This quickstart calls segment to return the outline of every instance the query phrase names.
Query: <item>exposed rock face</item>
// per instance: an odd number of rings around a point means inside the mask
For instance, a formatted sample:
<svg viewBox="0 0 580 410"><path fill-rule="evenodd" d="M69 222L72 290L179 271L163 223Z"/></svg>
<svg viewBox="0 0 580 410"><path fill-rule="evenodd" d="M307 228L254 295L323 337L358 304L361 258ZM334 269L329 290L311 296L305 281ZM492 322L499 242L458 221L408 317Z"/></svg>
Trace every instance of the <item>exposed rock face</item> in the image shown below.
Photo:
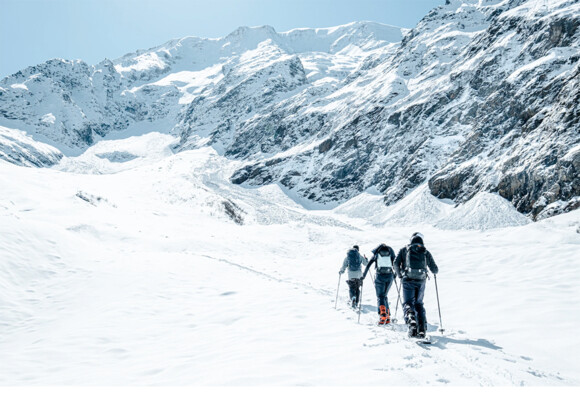
<svg viewBox="0 0 580 410"><path fill-rule="evenodd" d="M474 41L466 51L466 62L472 69L452 73L454 80L467 83L472 110L475 114L466 140L450 158L447 164L428 181L433 193L439 197L465 200L482 190L496 192L513 203L519 211L537 217L547 205L558 200L568 202L580 195L580 188L577 147L580 142L580 132L578 104L580 97L580 29L580 14L577 2L560 2L554 6L532 9L529 2L520 2L521 6L502 12L493 13L488 29Z"/></svg>
<svg viewBox="0 0 580 410"><path fill-rule="evenodd" d="M184 38L92 67L80 62L54 60L22 71L0 81L0 125L24 130L34 137L54 142L61 150L79 152L106 136L120 137L134 125L180 136L179 151L210 144L221 154L240 161L239 169L230 177L233 183L257 186L276 182L313 202L335 204L371 188L384 193L386 203L396 202L427 180L432 195L464 202L480 192L495 192L513 203L519 211L539 219L576 208L580 202L580 111L580 4L573 0L451 0L430 12L412 31L371 23L357 23L329 29L301 29L279 34L270 27L242 28L221 39Z"/></svg>
<svg viewBox="0 0 580 410"><path fill-rule="evenodd" d="M404 37L396 52L382 58L367 71L363 65L346 80L343 89L353 89L353 95L336 93L317 100L315 106L281 107L268 118L267 125L281 119L285 129L308 130L307 134L326 138L307 150L272 160L265 158L243 167L232 178L233 182L259 185L277 181L314 201L340 201L373 186L386 193L387 204L400 200L409 190L427 180L433 195L462 202L482 191L497 192L512 202L519 211L537 217L548 204L563 200L562 210L570 208L580 194L576 147L579 143L579 44L580 6L574 1L561 1L539 7L535 1L508 2L488 1L482 6L477 2L453 2L432 12ZM279 135L264 127L253 130L244 140L264 134ZM285 146L282 139L278 149L287 150L301 140L294 138ZM323 108L338 107L339 115Z"/></svg>

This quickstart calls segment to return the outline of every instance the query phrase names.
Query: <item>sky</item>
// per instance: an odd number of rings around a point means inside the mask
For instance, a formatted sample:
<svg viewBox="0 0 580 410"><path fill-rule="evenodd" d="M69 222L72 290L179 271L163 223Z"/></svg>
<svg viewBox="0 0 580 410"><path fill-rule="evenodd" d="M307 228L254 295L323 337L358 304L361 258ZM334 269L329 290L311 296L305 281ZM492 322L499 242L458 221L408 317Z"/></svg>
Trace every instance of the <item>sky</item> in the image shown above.
<svg viewBox="0 0 580 410"><path fill-rule="evenodd" d="M52 58L81 59L90 64L95 64L106 58L114 59L139 49L147 49L164 43L172 39L188 36L216 38L225 36L240 26L254 26L271 25L279 32L306 27L321 28L345 24L354 21L373 21L408 28L414 27L423 16L436 6L444 4L446 0L215 0L211 1L189 0L0 0L0 79L28 66L38 64Z"/></svg>

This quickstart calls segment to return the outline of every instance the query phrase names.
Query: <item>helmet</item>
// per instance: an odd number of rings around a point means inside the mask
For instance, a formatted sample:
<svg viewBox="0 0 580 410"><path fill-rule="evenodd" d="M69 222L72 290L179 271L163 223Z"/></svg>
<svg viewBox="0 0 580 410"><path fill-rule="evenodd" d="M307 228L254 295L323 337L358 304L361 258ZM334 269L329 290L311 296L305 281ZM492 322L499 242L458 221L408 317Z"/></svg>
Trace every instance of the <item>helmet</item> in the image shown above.
<svg viewBox="0 0 580 410"><path fill-rule="evenodd" d="M359 246L358 245L354 245L353 248L357 250L359 250Z"/></svg>

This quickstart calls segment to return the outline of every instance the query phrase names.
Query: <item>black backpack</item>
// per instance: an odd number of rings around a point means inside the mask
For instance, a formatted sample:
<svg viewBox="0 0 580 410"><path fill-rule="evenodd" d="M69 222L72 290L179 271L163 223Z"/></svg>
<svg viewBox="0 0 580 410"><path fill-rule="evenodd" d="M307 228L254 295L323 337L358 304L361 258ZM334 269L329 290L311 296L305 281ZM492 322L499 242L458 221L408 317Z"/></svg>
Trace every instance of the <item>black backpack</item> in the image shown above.
<svg viewBox="0 0 580 410"><path fill-rule="evenodd" d="M426 257L426 248L422 244L416 243L407 246L406 261L406 272L405 276L410 279L415 280L422 280L426 279L427 274Z"/></svg>
<svg viewBox="0 0 580 410"><path fill-rule="evenodd" d="M388 247L382 247L377 250L376 257L376 262L377 272L380 274L393 274L393 268L391 256L391 253Z"/></svg>
<svg viewBox="0 0 580 410"><path fill-rule="evenodd" d="M361 261L361 257L358 251L354 249L350 249L347 254L348 262L348 266L350 270L358 270L360 269Z"/></svg>

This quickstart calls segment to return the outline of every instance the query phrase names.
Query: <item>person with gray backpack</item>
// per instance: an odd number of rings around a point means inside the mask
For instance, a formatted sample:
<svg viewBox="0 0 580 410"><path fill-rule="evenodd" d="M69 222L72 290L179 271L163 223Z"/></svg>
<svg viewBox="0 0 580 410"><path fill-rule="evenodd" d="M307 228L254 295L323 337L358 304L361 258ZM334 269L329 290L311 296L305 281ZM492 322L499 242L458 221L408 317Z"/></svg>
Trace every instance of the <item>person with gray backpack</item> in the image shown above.
<svg viewBox="0 0 580 410"><path fill-rule="evenodd" d="M360 288L362 284L362 272L361 265L367 266L369 260L364 256L360 254L358 245L354 245L351 249L347 251L347 255L339 272L340 276L348 269L348 280L346 281L349 287L349 293L351 304L353 308L358 305L360 298Z"/></svg>
<svg viewBox="0 0 580 410"><path fill-rule="evenodd" d="M425 338L427 325L426 314L423 301L426 280L428 276L427 267L435 276L438 272L438 268L430 252L425 248L424 241L424 236L420 233L416 232L411 237L410 244L400 250L395 260L394 268L397 275L401 279L403 292L403 306L405 321L409 328L408 337Z"/></svg>
<svg viewBox="0 0 580 410"><path fill-rule="evenodd" d="M375 288L376 293L379 318L378 325L383 325L391 323L391 319L389 305L387 296L390 289L395 278L393 266L394 266L395 254L394 250L383 242L372 251L373 255L366 267L361 280L364 280L371 266L374 264L376 269Z"/></svg>

